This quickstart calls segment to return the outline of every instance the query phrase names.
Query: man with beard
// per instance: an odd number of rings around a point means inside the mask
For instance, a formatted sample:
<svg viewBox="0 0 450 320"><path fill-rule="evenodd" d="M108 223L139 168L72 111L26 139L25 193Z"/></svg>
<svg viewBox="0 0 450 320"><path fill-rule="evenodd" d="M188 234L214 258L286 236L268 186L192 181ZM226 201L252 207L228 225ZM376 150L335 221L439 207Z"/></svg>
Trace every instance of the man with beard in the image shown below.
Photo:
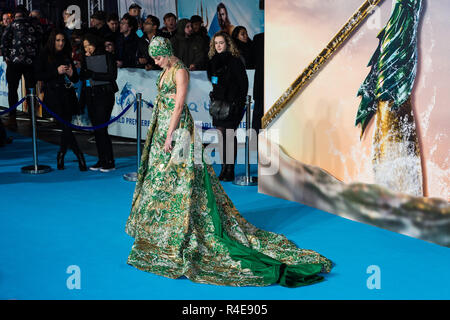
<svg viewBox="0 0 450 320"><path fill-rule="evenodd" d="M139 65L144 67L147 71L152 70L161 70L161 69L150 56L148 51L151 40L156 36L159 35L159 28L160 22L158 18L152 15L148 15L146 19L143 24L143 28L144 36L139 39L138 50L138 59Z"/></svg>

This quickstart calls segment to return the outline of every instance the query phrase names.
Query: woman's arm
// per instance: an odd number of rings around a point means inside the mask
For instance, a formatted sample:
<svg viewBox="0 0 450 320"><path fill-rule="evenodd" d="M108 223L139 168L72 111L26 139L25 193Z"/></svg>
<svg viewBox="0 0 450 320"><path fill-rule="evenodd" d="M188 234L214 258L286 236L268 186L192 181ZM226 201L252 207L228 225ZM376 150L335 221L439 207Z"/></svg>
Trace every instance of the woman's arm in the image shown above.
<svg viewBox="0 0 450 320"><path fill-rule="evenodd" d="M86 60L85 56L82 56L81 62L81 66L79 75L79 79L82 81L84 81L90 78L92 74L92 72L88 70L87 69Z"/></svg>
<svg viewBox="0 0 450 320"><path fill-rule="evenodd" d="M169 152L172 148L172 136L174 132L178 126L185 101L188 89L189 78L188 73L185 69L179 69L176 74L176 86L175 107L172 114L166 139L164 147L165 152Z"/></svg>
<svg viewBox="0 0 450 320"><path fill-rule="evenodd" d="M73 61L72 59L71 62L72 75L68 74L70 82L76 83L80 80L79 77L77 70Z"/></svg>

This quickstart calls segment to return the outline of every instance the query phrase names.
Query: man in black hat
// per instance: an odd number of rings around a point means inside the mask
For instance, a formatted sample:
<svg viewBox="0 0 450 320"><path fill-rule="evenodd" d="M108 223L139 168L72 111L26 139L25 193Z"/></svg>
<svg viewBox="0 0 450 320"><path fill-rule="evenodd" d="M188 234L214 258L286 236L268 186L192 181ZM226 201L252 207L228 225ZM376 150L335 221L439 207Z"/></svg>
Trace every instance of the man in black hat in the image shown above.
<svg viewBox="0 0 450 320"><path fill-rule="evenodd" d="M106 15L104 11L96 11L91 17L90 23L91 25L88 32L104 39L108 36L111 32L109 28L106 23Z"/></svg>
<svg viewBox="0 0 450 320"><path fill-rule="evenodd" d="M132 3L129 7L128 13L132 16L136 18L140 18L141 16L141 9L142 9L138 4L134 3Z"/></svg>
<svg viewBox="0 0 450 320"><path fill-rule="evenodd" d="M190 19L193 31L192 36L197 36L202 38L203 39L206 50L209 50L210 36L209 38L207 28L203 26L203 18L197 15L193 15Z"/></svg>

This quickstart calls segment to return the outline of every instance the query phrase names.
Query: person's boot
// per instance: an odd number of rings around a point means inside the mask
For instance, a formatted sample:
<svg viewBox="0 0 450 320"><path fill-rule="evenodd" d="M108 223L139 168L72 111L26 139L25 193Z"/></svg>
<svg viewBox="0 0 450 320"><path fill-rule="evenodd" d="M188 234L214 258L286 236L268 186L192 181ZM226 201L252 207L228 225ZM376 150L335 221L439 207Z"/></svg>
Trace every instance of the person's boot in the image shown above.
<svg viewBox="0 0 450 320"><path fill-rule="evenodd" d="M79 170L82 171L87 171L87 168L85 160L83 153L79 152L75 152L75 154L78 160L79 166Z"/></svg>
<svg viewBox="0 0 450 320"><path fill-rule="evenodd" d="M57 154L57 169L59 170L63 170L64 168L64 157L66 152L62 151L59 151Z"/></svg>
<svg viewBox="0 0 450 320"><path fill-rule="evenodd" d="M18 127L16 117L16 115L10 115L6 123L5 122L5 126L9 129L17 129Z"/></svg>
<svg viewBox="0 0 450 320"><path fill-rule="evenodd" d="M107 161L100 169L101 172L108 172L112 171L116 169L115 166L115 161L113 160L109 160L111 161Z"/></svg>
<svg viewBox="0 0 450 320"><path fill-rule="evenodd" d="M227 182L234 181L235 176L234 173L234 164L226 164L224 175L222 181Z"/></svg>
<svg viewBox="0 0 450 320"><path fill-rule="evenodd" d="M221 171L218 178L221 182L222 181L225 173L225 166L227 165L223 164L221 166Z"/></svg>
<svg viewBox="0 0 450 320"><path fill-rule="evenodd" d="M99 160L97 163L89 167L90 170L94 171L98 171L102 168L103 164L103 162Z"/></svg>

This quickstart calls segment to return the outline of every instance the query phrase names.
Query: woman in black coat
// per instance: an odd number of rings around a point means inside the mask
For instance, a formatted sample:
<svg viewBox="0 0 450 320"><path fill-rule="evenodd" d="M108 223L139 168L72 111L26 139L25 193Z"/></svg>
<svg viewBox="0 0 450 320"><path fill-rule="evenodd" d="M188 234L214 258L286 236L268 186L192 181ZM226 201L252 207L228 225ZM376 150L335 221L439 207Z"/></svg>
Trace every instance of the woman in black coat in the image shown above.
<svg viewBox="0 0 450 320"><path fill-rule="evenodd" d="M220 31L213 36L210 43L210 49L208 55L209 59L207 71L208 77L212 83L213 89L210 94L211 100L225 101L231 106L229 116L225 119L221 120L213 118L213 124L219 131L223 139L222 156L222 169L218 179L225 181L230 181L234 180L234 166L237 154L237 140L235 131L239 125L243 116L248 88L248 79L244 64L239 56L239 52L235 46L231 38L226 32Z"/></svg>
<svg viewBox="0 0 450 320"><path fill-rule="evenodd" d="M246 28L242 26L238 26L234 28L231 36L236 46L239 51L245 65L246 69L255 69L255 58L254 45L253 41L249 37Z"/></svg>
<svg viewBox="0 0 450 320"><path fill-rule="evenodd" d="M44 85L44 102L46 106L67 122L71 122L72 116L79 113L79 106L78 101L73 83L78 82L79 77L71 56L70 44L63 30L53 30L49 37L46 47L42 51L35 64L35 74L37 80L43 81ZM60 123L62 131L61 136L60 149L57 155L57 168L60 170L64 169L64 157L68 148L72 149L78 160L80 171L87 171L85 160L76 140L71 128L65 124Z"/></svg>
<svg viewBox="0 0 450 320"><path fill-rule="evenodd" d="M108 122L110 119L115 102L115 93L119 90L116 83L117 75L117 65L113 55L105 51L103 40L93 35L86 34L83 41L84 53L81 64L80 78L83 80L82 93L82 103L86 105L88 110L88 115L93 126L98 126ZM98 171L107 172L115 170L115 164L111 139L108 133L108 126L94 130L94 132L99 161L88 169ZM103 56L105 63L105 72L99 72L99 69L89 68L87 60L93 56Z"/></svg>

